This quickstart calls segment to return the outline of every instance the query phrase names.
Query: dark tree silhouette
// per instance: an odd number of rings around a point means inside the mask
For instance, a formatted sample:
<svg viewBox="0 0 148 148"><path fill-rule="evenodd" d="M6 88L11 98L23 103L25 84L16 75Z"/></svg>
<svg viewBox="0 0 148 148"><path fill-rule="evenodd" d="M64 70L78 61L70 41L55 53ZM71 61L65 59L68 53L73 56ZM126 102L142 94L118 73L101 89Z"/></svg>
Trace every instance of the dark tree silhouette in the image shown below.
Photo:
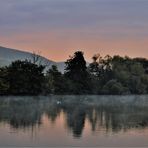
<svg viewBox="0 0 148 148"><path fill-rule="evenodd" d="M83 52L79 51L75 52L73 57L70 57L65 64L66 64L65 72L66 76L74 80L78 80L81 79L82 76L86 74L86 68L87 70L86 63L86 62L83 55Z"/></svg>
<svg viewBox="0 0 148 148"><path fill-rule="evenodd" d="M65 77L71 81L69 88L72 90L69 90L73 93L79 94L84 93L89 93L90 91L90 85L91 87L90 81L89 74L87 70L87 67L86 62L84 58L83 53L82 51L78 51L74 53L74 56L70 57L71 58L67 60L65 64L66 64L65 73Z"/></svg>
<svg viewBox="0 0 148 148"><path fill-rule="evenodd" d="M51 65L53 66L47 71L46 78L48 85L49 91L52 93L58 94L66 92L66 79L65 81L64 77L61 72L60 73L55 65Z"/></svg>
<svg viewBox="0 0 148 148"><path fill-rule="evenodd" d="M84 57L83 51L78 51L65 62L66 66L65 67L65 73L63 74L59 72L56 66L52 66L47 72L47 67L42 65L37 62L41 57L34 55L34 60L32 61L24 60L26 61L20 61L20 60L12 62L9 66L0 68L0 95L27 95L50 94L110 94L119 94L117 95L126 94L148 94L148 60L143 58L134 58L134 59L127 57L122 57L117 55L112 57L108 55L103 58L100 54L93 55L93 61L88 67Z"/></svg>
<svg viewBox="0 0 148 148"><path fill-rule="evenodd" d="M39 66L28 61L27 60L23 61L17 60L19 61L12 62L12 64L11 65L7 67L8 73L7 78L8 76L8 81L10 86L9 88L9 92L12 94L24 94L36 95L41 93L42 91L42 84L44 81L44 74L43 72L44 68L43 66Z"/></svg>
<svg viewBox="0 0 148 148"><path fill-rule="evenodd" d="M7 77L7 69L5 68L0 68L0 94L3 95L7 93L9 86L9 84L6 77Z"/></svg>

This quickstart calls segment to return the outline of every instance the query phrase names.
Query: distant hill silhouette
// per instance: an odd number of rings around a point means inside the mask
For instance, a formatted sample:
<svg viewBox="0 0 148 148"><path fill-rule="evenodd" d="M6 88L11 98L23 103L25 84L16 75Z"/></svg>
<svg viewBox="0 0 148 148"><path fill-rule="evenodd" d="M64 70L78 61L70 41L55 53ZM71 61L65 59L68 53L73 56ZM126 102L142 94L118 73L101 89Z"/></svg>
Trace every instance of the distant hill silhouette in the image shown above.
<svg viewBox="0 0 148 148"><path fill-rule="evenodd" d="M0 46L0 66L5 66L9 65L12 61L19 60L26 60L24 59L32 60L32 55L34 54L27 52L18 50L4 47ZM64 62L55 62L48 59L42 56L40 56L40 58L43 64L46 63L48 63L49 67L53 66L51 65L55 65L59 68L57 69L63 73L64 72L64 68L65 64Z"/></svg>

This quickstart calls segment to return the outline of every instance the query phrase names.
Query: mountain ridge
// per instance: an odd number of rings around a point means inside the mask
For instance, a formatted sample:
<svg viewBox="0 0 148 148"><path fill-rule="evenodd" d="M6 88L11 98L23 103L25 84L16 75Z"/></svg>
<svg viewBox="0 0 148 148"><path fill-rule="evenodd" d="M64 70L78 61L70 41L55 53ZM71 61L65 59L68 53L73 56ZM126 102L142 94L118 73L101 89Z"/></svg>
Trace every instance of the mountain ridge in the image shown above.
<svg viewBox="0 0 148 148"><path fill-rule="evenodd" d="M10 64L12 62L16 60L26 60L24 59L32 60L33 55L34 54L26 51L23 51L16 49L9 48L1 46L0 47L0 66L6 66ZM59 71L61 71L63 74L64 70L65 64L64 62L56 62L48 59L44 57L39 55L39 56L43 63L48 63L49 65L49 69L52 65L56 65Z"/></svg>

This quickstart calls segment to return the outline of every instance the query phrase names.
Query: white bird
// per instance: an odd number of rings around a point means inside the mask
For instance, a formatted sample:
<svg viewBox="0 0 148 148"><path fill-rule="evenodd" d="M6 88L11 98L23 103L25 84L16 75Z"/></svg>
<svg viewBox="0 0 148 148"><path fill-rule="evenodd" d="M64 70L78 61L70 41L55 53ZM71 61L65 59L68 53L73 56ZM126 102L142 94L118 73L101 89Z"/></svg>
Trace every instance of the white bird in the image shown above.
<svg viewBox="0 0 148 148"><path fill-rule="evenodd" d="M61 103L61 101L57 101L57 104L60 105Z"/></svg>

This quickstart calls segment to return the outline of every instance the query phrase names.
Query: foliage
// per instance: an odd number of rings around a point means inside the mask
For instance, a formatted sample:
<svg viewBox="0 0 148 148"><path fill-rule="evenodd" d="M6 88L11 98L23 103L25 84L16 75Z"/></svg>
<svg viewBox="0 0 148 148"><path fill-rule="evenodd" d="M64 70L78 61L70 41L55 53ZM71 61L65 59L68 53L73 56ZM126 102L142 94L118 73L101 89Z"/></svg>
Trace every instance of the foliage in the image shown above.
<svg viewBox="0 0 148 148"><path fill-rule="evenodd" d="M120 82L117 82L117 80L111 80L107 82L103 88L103 93L106 94L117 94L118 95L123 94L126 89L127 88L124 88Z"/></svg>
<svg viewBox="0 0 148 148"><path fill-rule="evenodd" d="M87 70L86 62L83 55L83 52L79 51L78 51L74 53L74 56L70 57L71 58L67 60L65 64L66 64L65 72L64 76L65 74L66 79L68 79L69 83L69 89L70 87L69 91L72 93L77 94L81 94L90 93L91 89L91 85L90 76Z"/></svg>
<svg viewBox="0 0 148 148"><path fill-rule="evenodd" d="M66 82L64 78L64 77L61 72L60 73L55 65L51 65L53 66L47 71L46 77L47 83L48 88L51 93L55 93L57 94L64 93L66 90Z"/></svg>
<svg viewBox="0 0 148 148"><path fill-rule="evenodd" d="M0 93L1 95L5 94L8 90L9 86L9 84L6 78L7 74L7 72L6 68L0 68Z"/></svg>
<svg viewBox="0 0 148 148"><path fill-rule="evenodd" d="M7 73L8 71L7 78L9 83L9 87L8 92L11 94L25 94L36 95L41 93L42 91L42 84L44 80L44 76L43 72L44 68L43 66L39 66L28 61L27 60L23 61L17 60L19 61L12 62L12 64L11 65L7 67Z"/></svg>
<svg viewBox="0 0 148 148"><path fill-rule="evenodd" d="M88 67L84 57L84 53L81 51L76 51L65 63L65 70L64 74L58 71L57 67L53 65L45 73L45 67L41 64L36 64L33 60L33 62L25 60L20 62L20 60L12 62L9 66L0 68L0 95L28 95L51 94L111 94L115 95L128 94L148 94L148 60L143 58L133 58L117 56L112 57L108 55L103 57L99 54L93 55L93 61Z"/></svg>
<svg viewBox="0 0 148 148"><path fill-rule="evenodd" d="M98 80L100 88L100 93L107 94L144 94L148 93L148 83L147 78L148 60L140 58L136 59L132 59L128 57L124 57L116 56L113 57L107 56L104 58L103 58L99 56L99 60L92 63L90 65L89 70L90 68L90 73L98 78ZM93 66L92 67L93 64L97 65L97 69L95 66L95 75L92 68ZM97 72L97 76L96 74Z"/></svg>

